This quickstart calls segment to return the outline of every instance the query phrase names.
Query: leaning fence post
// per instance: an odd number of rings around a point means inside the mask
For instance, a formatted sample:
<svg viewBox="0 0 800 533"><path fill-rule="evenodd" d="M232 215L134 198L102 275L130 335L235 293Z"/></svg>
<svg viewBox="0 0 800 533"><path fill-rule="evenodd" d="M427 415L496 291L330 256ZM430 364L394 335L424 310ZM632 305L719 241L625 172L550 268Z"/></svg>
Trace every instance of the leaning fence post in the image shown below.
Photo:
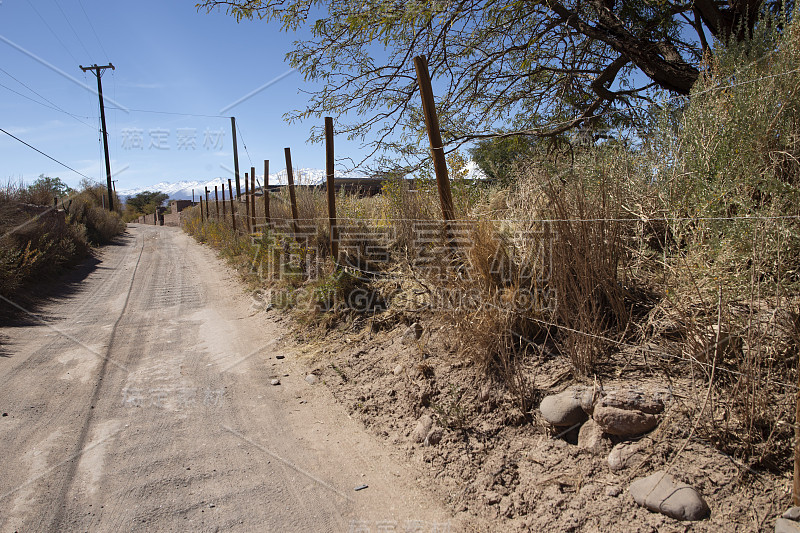
<svg viewBox="0 0 800 533"><path fill-rule="evenodd" d="M232 221L232 227L235 234L236 232L236 223L235 210L233 196L233 190L231 182L231 179L228 179L228 185L230 201Z"/></svg>
<svg viewBox="0 0 800 533"><path fill-rule="evenodd" d="M219 218L219 204L218 191L218 187L216 184L214 187L215 198L216 216L217 221Z"/></svg>
<svg viewBox="0 0 800 533"><path fill-rule="evenodd" d="M325 117L326 159L326 187L329 218L330 239L331 253L334 262L338 262L338 240L339 242L335 202L335 181L334 172L335 170L333 128L333 121L332 117Z"/></svg>
<svg viewBox="0 0 800 533"><path fill-rule="evenodd" d="M287 175L287 181L289 189L290 200L293 223L293 231L296 237L298 232L298 228L297 224L299 217L296 199L295 188L292 165L290 147L285 147L285 155Z"/></svg>
<svg viewBox="0 0 800 533"><path fill-rule="evenodd" d="M436 111L426 56L416 56L414 60L421 96L424 116L430 144L440 201L444 220L449 221L454 220L454 210L447 167L445 159L438 118Z"/></svg>
<svg viewBox="0 0 800 533"><path fill-rule="evenodd" d="M264 174L263 189L264 195L265 217L265 223L268 228L270 225L269 197L269 191L268 187L269 183L269 161L264 159Z"/></svg>

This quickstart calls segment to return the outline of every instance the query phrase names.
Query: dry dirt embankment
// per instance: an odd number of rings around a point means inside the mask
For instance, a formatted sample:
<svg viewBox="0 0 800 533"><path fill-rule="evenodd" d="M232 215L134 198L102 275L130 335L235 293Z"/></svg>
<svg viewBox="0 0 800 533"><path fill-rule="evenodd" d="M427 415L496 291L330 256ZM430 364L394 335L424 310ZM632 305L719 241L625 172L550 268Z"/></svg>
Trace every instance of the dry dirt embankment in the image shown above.
<svg viewBox="0 0 800 533"><path fill-rule="evenodd" d="M357 524L374 529L382 522L401 528L411 524L462 529L430 494L419 488L414 467L369 435L337 405L322 386L309 384L290 354L277 348L287 331L252 310L233 273L187 235L174 228L132 225L122 241L101 251L99 264L71 294L44 306L37 316L19 312L16 321L0 328L6 341L0 362L0 444L3 454L0 488L0 531L153 530L297 531L344 531Z"/></svg>

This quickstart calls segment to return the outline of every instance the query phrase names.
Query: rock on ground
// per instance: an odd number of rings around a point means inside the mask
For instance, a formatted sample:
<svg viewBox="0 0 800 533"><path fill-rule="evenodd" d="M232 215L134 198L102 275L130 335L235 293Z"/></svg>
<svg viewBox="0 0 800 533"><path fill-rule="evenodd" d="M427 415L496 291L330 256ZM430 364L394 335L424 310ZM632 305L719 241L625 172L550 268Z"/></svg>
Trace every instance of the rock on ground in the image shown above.
<svg viewBox="0 0 800 533"><path fill-rule="evenodd" d="M417 443L423 443L431 430L433 423L432 418L428 415L422 415L419 419L415 428L410 437L410 441Z"/></svg>
<svg viewBox="0 0 800 533"><path fill-rule="evenodd" d="M599 455L606 453L610 450L611 446L610 440L606 437L602 429L597 423L590 419L581 427L578 436L578 448L585 450L591 453Z"/></svg>
<svg viewBox="0 0 800 533"><path fill-rule="evenodd" d="M695 521L705 518L710 510L707 504L700 494L691 486L677 481L664 471L658 471L644 478L640 478L632 483L629 490L637 504L645 507L654 512L658 512L679 520L686 520Z"/></svg>
<svg viewBox="0 0 800 533"><path fill-rule="evenodd" d="M594 409L593 417L595 421L605 432L612 435L627 437L643 434L657 427L658 421L655 415L635 410L628 410L615 407L597 405Z"/></svg>
<svg viewBox="0 0 800 533"><path fill-rule="evenodd" d="M566 427L582 423L589 417L581 407L581 397L583 394L583 389L571 389L558 394L545 397L542 401L539 408L544 419L551 424L558 427Z"/></svg>
<svg viewBox="0 0 800 533"><path fill-rule="evenodd" d="M793 520L781 517L782 518L778 518L775 524L775 533L800 533L800 523Z"/></svg>

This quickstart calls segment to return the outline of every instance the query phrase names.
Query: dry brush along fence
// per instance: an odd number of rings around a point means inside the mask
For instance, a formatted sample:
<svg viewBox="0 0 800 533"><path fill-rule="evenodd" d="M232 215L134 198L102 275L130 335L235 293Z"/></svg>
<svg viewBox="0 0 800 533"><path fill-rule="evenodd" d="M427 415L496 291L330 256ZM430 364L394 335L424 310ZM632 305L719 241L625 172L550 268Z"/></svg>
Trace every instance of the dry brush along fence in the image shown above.
<svg viewBox="0 0 800 533"><path fill-rule="evenodd" d="M537 407L536 373L547 361L562 360L573 380L655 380L671 389L675 403L669 430L684 438L698 437L754 467L786 472L796 449L798 378L800 251L797 215L763 211L753 214L684 214L647 169L632 180L630 153L614 151L587 156L581 169L574 161L559 168L531 163L511 189L489 188L463 180L449 180L431 94L426 94L424 59L416 62L437 180L419 180L412 189L406 180L386 180L381 196L368 197L335 192L333 177L333 127L326 118L326 189L295 188L290 149L285 149L288 187L277 193L268 193L269 161L265 161L262 195L256 193L254 168L244 175L244 195L228 181L227 193L206 191L201 205L190 210L184 220L184 229L247 265L250 278L263 296L263 304L296 309L302 320L325 324L346 315L368 317L372 329L426 318L456 331L454 348L483 371L500 376L527 416ZM674 168L668 186L696 182Z"/></svg>

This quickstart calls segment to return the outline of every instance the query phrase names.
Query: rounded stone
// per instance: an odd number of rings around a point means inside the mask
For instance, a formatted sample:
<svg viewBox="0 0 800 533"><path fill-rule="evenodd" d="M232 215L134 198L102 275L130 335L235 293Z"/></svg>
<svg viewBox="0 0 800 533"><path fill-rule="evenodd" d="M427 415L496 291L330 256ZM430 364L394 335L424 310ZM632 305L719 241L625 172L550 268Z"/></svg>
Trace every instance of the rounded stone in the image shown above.
<svg viewBox="0 0 800 533"><path fill-rule="evenodd" d="M539 409L543 418L552 425L559 427L567 427L582 423L588 419L588 415L584 411L581 406L581 397L584 390L568 390L558 394L547 396L541 402Z"/></svg>
<svg viewBox="0 0 800 533"><path fill-rule="evenodd" d="M675 519L693 521L700 520L706 517L710 511L708 505L699 493L691 486L677 481L664 471L658 471L651 475L634 481L629 487L629 491L636 503L654 512L658 512Z"/></svg>

